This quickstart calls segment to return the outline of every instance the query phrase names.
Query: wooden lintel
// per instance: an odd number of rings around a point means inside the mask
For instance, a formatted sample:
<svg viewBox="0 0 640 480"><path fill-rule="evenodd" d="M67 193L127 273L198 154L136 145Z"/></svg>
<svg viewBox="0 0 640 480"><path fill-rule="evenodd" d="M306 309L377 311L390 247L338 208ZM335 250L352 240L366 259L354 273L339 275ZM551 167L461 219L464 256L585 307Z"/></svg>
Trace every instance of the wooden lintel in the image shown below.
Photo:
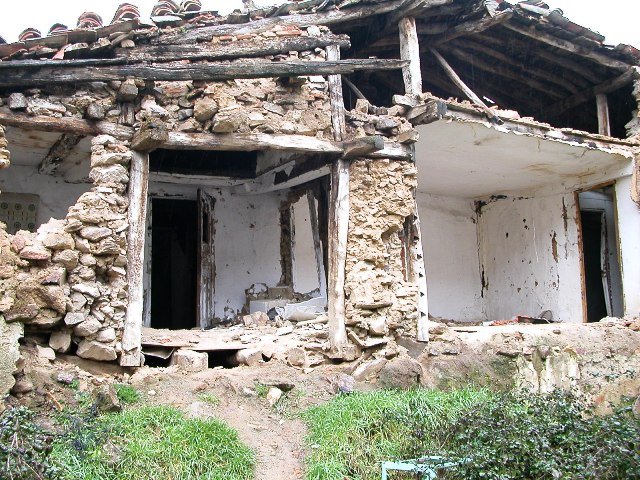
<svg viewBox="0 0 640 480"><path fill-rule="evenodd" d="M476 34L487 30L494 26L499 25L510 19L513 15L512 10L506 10L493 16L489 16L476 20L465 22L447 30L441 34L428 39L429 45L436 46L459 37Z"/></svg>
<svg viewBox="0 0 640 480"><path fill-rule="evenodd" d="M333 61L315 61L291 60L284 62L260 61L240 61L232 63L216 62L157 64L131 64L88 67L78 67L67 64L63 66L49 66L36 69L24 67L4 68L0 77L0 87L30 86L101 81L112 81L132 77L155 81L187 81L191 80L216 81L239 79L320 75L346 74L366 70L393 70L402 68L408 63L402 60L384 59L348 59Z"/></svg>
<svg viewBox="0 0 640 480"><path fill-rule="evenodd" d="M571 96L552 105L544 110L546 114L551 117L557 116L568 110L576 107L584 103L594 99L597 94L606 94L611 93L631 83L637 75L636 68L631 68L622 74L604 82L592 88L589 88Z"/></svg>
<svg viewBox="0 0 640 480"><path fill-rule="evenodd" d="M466 85L449 64L436 49L432 48L430 50L449 78L471 101L483 109L484 113L491 119L499 123L502 121L497 116L493 110L489 109L485 103Z"/></svg>
<svg viewBox="0 0 640 480"><path fill-rule="evenodd" d="M308 136L298 135L254 133L239 134L191 133L169 132L167 141L163 144L162 148L178 150L214 150L243 151L268 150L320 153L339 155L343 154L343 149L339 143Z"/></svg>
<svg viewBox="0 0 640 480"><path fill-rule="evenodd" d="M38 170L39 174L46 174L51 175L55 174L59 167L82 139L84 136L71 133L65 133L56 141L39 165Z"/></svg>
<svg viewBox="0 0 640 480"><path fill-rule="evenodd" d="M420 50L416 26L415 18L411 17L405 17L400 19L398 24L400 44L400 58L409 62L407 66L403 67L402 71L406 94L415 96L422 93L422 81L420 61Z"/></svg>
<svg viewBox="0 0 640 480"><path fill-rule="evenodd" d="M501 24L508 29L538 41L583 57L610 68L622 71L627 70L632 66L624 62L614 59L607 55L576 44L567 40L557 37L545 32L536 29L535 26L528 27L512 22L506 22Z"/></svg>
<svg viewBox="0 0 640 480"><path fill-rule="evenodd" d="M27 130L67 133L85 136L90 136L102 134L110 135L123 140L127 140L131 138L133 134L133 129L105 121L93 122L73 117L67 117L57 118L45 116L31 116L21 113L14 112L6 108L0 107L0 124L19 128Z"/></svg>

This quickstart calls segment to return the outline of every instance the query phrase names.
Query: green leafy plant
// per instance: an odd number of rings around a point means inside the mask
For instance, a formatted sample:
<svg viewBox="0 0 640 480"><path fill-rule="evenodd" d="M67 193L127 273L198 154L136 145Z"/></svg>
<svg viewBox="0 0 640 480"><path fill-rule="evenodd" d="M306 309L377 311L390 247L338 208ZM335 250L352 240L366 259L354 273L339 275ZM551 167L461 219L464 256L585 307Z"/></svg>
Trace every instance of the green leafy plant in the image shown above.
<svg viewBox="0 0 640 480"><path fill-rule="evenodd" d="M115 384L114 386L118 399L123 403L128 404L132 404L138 402L140 398L140 393L133 387L129 385L125 384Z"/></svg>
<svg viewBox="0 0 640 480"><path fill-rule="evenodd" d="M52 447L53 436L35 423L35 413L25 407L16 407L5 410L0 416L0 478L11 480L53 479L57 477L58 471L50 461L49 457Z"/></svg>

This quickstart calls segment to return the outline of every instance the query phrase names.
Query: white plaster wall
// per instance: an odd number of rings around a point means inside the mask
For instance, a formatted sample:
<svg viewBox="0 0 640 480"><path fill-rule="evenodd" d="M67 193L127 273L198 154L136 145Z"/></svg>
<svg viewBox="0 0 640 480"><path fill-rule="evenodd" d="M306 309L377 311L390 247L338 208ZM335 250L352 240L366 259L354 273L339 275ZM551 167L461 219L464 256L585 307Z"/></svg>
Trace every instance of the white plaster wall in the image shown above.
<svg viewBox="0 0 640 480"><path fill-rule="evenodd" d="M295 292L302 293L308 293L320 289L315 250L310 215L308 194L304 194L297 202L292 205L292 222L294 227L293 244L293 287Z"/></svg>
<svg viewBox="0 0 640 480"><path fill-rule="evenodd" d="M543 310L552 310L554 318L566 322L583 322L581 272L574 195L554 195L552 196L519 199L511 198L494 201L483 207L478 224L481 249L481 264L484 271L485 287L485 312L489 320L507 319L517 315L537 315Z"/></svg>
<svg viewBox="0 0 640 480"><path fill-rule="evenodd" d="M216 275L215 284L215 317L225 318L225 310L237 312L245 305L245 292L252 284L263 283L269 286L277 286L281 275L280 252L280 226L279 207L283 197L278 192L256 195L237 195L227 188L205 188L215 199L214 214L215 231L214 242ZM156 197L197 199L197 186L191 185L164 184L152 182L150 186L150 195Z"/></svg>
<svg viewBox="0 0 640 480"><path fill-rule="evenodd" d="M640 316L640 209L633 201L630 196L631 184L631 176L617 180L616 185L616 201L622 269L624 304L625 315Z"/></svg>
<svg viewBox="0 0 640 480"><path fill-rule="evenodd" d="M37 219L38 225L45 223L51 218L60 219L65 218L69 207L75 204L80 195L90 189L92 185L85 183L74 184L66 183L62 177L38 174L36 166L13 165L0 171L0 191L8 193L22 193L35 194L40 196Z"/></svg>
<svg viewBox="0 0 640 480"><path fill-rule="evenodd" d="M428 288L429 313L433 316L462 321L479 321L484 320L477 238L474 205L472 200L418 193L417 198Z"/></svg>

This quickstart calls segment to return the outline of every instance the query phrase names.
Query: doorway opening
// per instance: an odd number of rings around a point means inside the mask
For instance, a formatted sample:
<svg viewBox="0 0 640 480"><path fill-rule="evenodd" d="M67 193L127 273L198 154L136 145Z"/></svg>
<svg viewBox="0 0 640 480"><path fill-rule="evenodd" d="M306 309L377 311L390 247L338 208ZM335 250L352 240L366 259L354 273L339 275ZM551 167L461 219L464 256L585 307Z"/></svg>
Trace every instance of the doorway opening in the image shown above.
<svg viewBox="0 0 640 480"><path fill-rule="evenodd" d="M198 206L196 201L154 198L151 207L152 223L151 282L151 310L150 327L177 330L195 328L197 321L197 287L196 280L198 268L197 263Z"/></svg>
<svg viewBox="0 0 640 480"><path fill-rule="evenodd" d="M615 197L613 185L579 193L578 197L579 201L581 230L581 250L584 280L584 288L586 315L586 322L596 322L607 316L621 317L623 313L623 303L622 278L619 258L617 224L615 212Z"/></svg>

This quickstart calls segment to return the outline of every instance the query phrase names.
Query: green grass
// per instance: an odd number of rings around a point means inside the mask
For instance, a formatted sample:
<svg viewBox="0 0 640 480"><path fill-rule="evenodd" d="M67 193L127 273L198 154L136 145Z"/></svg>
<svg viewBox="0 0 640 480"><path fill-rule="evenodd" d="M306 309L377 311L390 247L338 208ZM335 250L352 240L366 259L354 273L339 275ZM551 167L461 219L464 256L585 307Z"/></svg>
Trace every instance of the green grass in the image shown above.
<svg viewBox="0 0 640 480"><path fill-rule="evenodd" d="M140 399L140 393L133 387L129 385L125 384L115 384L114 387L118 398L122 403L129 404L137 403Z"/></svg>
<svg viewBox="0 0 640 480"><path fill-rule="evenodd" d="M62 478L72 480L149 480L164 479L187 480L243 480L253 478L254 458L253 452L238 440L237 433L218 420L187 419L176 409L160 406L146 406L126 410L119 413L105 415L89 420L72 434L56 442L52 454L53 461L63 470Z"/></svg>
<svg viewBox="0 0 640 480"><path fill-rule="evenodd" d="M220 398L214 394L206 392L202 392L196 396L200 399L199 400L212 406L218 406L220 403Z"/></svg>
<svg viewBox="0 0 640 480"><path fill-rule="evenodd" d="M310 451L307 461L307 480L367 480L380 478L380 461L403 458L415 452L415 425L411 421L413 411L421 411L420 429L424 435L421 447L429 445L428 433L450 424L463 412L489 398L490 394L484 390L463 389L450 392L432 390L396 391L380 391L339 396L327 403L308 410L302 415L309 428L307 440ZM433 445L435 451L441 446Z"/></svg>

